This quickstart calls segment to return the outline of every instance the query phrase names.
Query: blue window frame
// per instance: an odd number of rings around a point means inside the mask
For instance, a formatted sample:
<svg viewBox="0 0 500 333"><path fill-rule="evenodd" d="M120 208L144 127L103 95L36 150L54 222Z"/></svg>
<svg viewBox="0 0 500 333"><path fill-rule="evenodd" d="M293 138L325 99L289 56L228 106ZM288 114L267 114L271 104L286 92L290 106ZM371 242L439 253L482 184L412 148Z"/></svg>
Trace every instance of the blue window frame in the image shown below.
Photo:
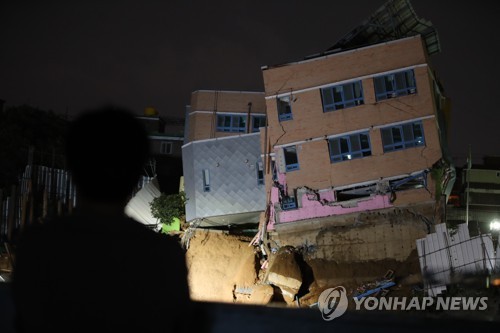
<svg viewBox="0 0 500 333"><path fill-rule="evenodd" d="M327 141L329 142L330 159L332 163L364 157L371 156L371 148L369 136L369 132L363 132L339 137L331 138Z"/></svg>
<svg viewBox="0 0 500 333"><path fill-rule="evenodd" d="M323 105L323 111L328 112L337 110L356 106L364 103L362 87L361 81L354 82L323 88L321 89Z"/></svg>
<svg viewBox="0 0 500 333"><path fill-rule="evenodd" d="M260 127L265 127L266 125L266 116L264 115L252 115L252 132L258 132Z"/></svg>
<svg viewBox="0 0 500 333"><path fill-rule="evenodd" d="M293 120L292 112L290 95L287 96L285 96L277 97L277 105L279 121Z"/></svg>
<svg viewBox="0 0 500 333"><path fill-rule="evenodd" d="M296 146L291 146L287 147L283 147L286 170L287 171L291 171L298 170L299 168L298 158L297 154L297 150Z"/></svg>
<svg viewBox="0 0 500 333"><path fill-rule="evenodd" d="M411 69L376 77L375 76L374 81L376 100L378 101L416 93L416 83L415 78L414 71L415 70Z"/></svg>
<svg viewBox="0 0 500 333"><path fill-rule="evenodd" d="M407 123L384 128L381 129L382 141L384 152L388 152L398 150L421 146L425 146L425 141L422 122L418 120L418 122Z"/></svg>
<svg viewBox="0 0 500 333"><path fill-rule="evenodd" d="M217 114L217 131L224 132L246 132L247 129L246 124L246 115L233 115Z"/></svg>
<svg viewBox="0 0 500 333"><path fill-rule="evenodd" d="M295 209L297 208L297 204L295 198L296 197L284 196L281 200L281 206L282 210L290 210Z"/></svg>

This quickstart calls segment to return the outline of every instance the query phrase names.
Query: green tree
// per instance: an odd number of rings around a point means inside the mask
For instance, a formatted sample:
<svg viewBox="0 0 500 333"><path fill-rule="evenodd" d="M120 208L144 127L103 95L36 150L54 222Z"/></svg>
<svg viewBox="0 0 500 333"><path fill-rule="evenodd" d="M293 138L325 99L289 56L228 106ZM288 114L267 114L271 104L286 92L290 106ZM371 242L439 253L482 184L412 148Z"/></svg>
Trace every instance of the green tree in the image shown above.
<svg viewBox="0 0 500 333"><path fill-rule="evenodd" d="M182 191L176 194L166 194L162 193L159 197L153 199L150 205L152 216L160 220L160 222L169 225L174 222L174 218L180 219L182 225L185 221L185 204L187 200L185 193Z"/></svg>

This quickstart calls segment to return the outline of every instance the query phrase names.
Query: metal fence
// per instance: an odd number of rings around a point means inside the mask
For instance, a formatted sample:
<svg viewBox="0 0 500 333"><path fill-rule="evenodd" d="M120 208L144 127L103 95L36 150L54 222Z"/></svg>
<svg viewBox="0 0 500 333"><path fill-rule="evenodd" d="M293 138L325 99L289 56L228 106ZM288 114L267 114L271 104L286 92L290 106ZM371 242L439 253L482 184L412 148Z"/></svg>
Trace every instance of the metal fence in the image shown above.
<svg viewBox="0 0 500 333"><path fill-rule="evenodd" d="M53 168L41 165L27 165L17 184L8 189L0 190L0 240L9 242L27 225L45 220L45 218L53 216L61 216L70 213L76 204L76 194L75 187L67 170Z"/></svg>

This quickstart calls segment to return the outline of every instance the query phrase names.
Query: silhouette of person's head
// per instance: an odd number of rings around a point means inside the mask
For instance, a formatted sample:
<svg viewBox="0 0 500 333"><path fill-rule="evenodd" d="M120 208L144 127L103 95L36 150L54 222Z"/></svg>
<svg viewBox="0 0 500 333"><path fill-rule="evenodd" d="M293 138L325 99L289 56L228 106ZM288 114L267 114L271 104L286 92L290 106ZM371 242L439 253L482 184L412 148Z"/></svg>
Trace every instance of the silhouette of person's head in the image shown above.
<svg viewBox="0 0 500 333"><path fill-rule="evenodd" d="M95 202L124 204L136 185L149 155L149 146L147 134L141 123L131 114L126 111L111 107L85 112L73 121L70 125L66 143L66 156L68 165L78 192L82 198Z"/></svg>

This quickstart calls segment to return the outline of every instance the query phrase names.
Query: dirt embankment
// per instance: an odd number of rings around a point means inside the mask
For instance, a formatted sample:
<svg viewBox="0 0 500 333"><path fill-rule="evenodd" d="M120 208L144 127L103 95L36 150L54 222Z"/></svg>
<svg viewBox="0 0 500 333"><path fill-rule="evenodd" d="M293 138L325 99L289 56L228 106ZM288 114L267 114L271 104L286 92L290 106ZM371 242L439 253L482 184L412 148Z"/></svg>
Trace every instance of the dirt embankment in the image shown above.
<svg viewBox="0 0 500 333"><path fill-rule="evenodd" d="M306 254L304 257L304 263L312 276L309 276L308 281L312 281L309 286L303 286L304 294L300 295L301 305L309 305L316 302L322 291L328 288L339 286L345 287L348 295L353 296L365 289L371 289L370 285L378 281L382 281L389 271L393 271L392 280L397 284L390 288L389 292L391 296L412 296L412 288L422 282L417 252L413 250L409 257L403 261L398 261L393 259L375 260L363 262L339 263L331 260L315 259L308 259Z"/></svg>
<svg viewBox="0 0 500 333"><path fill-rule="evenodd" d="M404 262L391 259L347 263L315 258L292 247L284 247L270 257L268 269L261 271L259 258L253 246L248 246L251 241L250 237L230 235L219 231L197 230L190 242L190 247L186 253L191 296L194 300L236 303L267 304L271 302L286 303L290 306L307 306L316 302L320 294L324 289L337 286L344 286L350 295L373 282L381 280L389 270L393 270L396 284L389 292L394 295L409 295L412 286L421 282L418 260L415 250Z"/></svg>
<svg viewBox="0 0 500 333"><path fill-rule="evenodd" d="M188 278L191 296L194 300L203 301L228 302L235 302L235 292L237 288L243 292L255 284L257 280L256 263L256 255L253 247L249 245L251 238L243 236L236 236L218 231L197 230L193 237L191 238L189 248L186 255L188 270Z"/></svg>

